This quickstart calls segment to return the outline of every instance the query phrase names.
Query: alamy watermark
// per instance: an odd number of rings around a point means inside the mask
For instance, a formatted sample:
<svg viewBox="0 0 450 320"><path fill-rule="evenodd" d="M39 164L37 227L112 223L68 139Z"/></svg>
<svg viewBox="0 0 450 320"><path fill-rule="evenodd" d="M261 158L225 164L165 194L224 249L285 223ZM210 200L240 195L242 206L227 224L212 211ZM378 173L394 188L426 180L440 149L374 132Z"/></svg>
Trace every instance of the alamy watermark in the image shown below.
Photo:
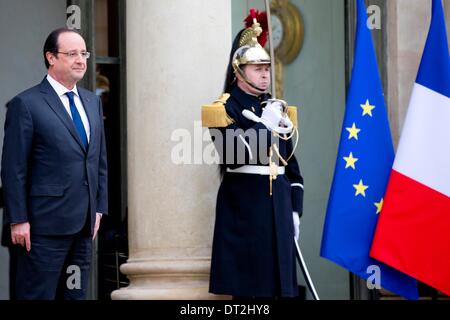
<svg viewBox="0 0 450 320"><path fill-rule="evenodd" d="M66 274L71 275L69 276L68 276L66 281L66 285L69 290L80 289L81 289L81 271L79 266L75 265L71 265L67 267Z"/></svg>
<svg viewBox="0 0 450 320"><path fill-rule="evenodd" d="M366 22L368 28L371 30L375 29L380 30L381 28L381 8L377 5L370 5L367 9L368 18Z"/></svg>
<svg viewBox="0 0 450 320"><path fill-rule="evenodd" d="M201 121L195 121L192 133L187 129L183 128L175 129L171 135L171 141L175 143L171 151L171 162L177 165L188 164L232 164L269 165L268 150L270 146L279 142L279 138L275 136L268 130L251 128L246 130L238 129L218 129L212 128L208 130L202 128Z"/></svg>
<svg viewBox="0 0 450 320"><path fill-rule="evenodd" d="M66 22L66 24L67 28L80 30L81 28L81 10L79 6L75 5L71 5L67 7L66 12L68 16Z"/></svg>
<svg viewBox="0 0 450 320"><path fill-rule="evenodd" d="M377 265L369 265L367 269L366 273L371 275L367 278L367 279L366 283L369 290L377 289L381 289L381 271L379 266Z"/></svg>

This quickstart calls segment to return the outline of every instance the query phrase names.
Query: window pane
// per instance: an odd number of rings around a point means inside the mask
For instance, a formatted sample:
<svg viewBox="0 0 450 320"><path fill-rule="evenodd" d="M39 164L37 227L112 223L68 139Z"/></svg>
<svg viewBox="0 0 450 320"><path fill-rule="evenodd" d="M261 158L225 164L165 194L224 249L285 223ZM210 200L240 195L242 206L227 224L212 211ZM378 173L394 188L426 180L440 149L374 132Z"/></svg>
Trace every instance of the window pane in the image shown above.
<svg viewBox="0 0 450 320"><path fill-rule="evenodd" d="M108 51L109 44L108 33L109 29L108 18L108 0L96 0L95 5L95 32L96 54L98 56L109 56L109 49Z"/></svg>

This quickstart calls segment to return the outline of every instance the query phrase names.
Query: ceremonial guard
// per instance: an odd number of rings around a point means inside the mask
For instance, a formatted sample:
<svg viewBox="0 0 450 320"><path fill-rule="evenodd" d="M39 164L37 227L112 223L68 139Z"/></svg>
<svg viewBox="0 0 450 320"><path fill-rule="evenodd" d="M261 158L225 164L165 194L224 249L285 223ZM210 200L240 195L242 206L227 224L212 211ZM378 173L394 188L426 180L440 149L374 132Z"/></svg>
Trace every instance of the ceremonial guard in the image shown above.
<svg viewBox="0 0 450 320"><path fill-rule="evenodd" d="M298 287L296 273L294 237L298 237L298 232L303 203L303 180L294 152L298 140L296 108L288 106L283 100L272 99L269 93L270 83L270 56L258 41L265 37L266 31L260 26L266 24L265 15L252 10L245 29L240 31L233 44L225 87L225 93L214 104L202 106L202 125L209 128L221 161L221 173L222 179L217 198L215 223L210 276L210 292L216 294L224 294L236 297L294 297L298 295Z"/></svg>

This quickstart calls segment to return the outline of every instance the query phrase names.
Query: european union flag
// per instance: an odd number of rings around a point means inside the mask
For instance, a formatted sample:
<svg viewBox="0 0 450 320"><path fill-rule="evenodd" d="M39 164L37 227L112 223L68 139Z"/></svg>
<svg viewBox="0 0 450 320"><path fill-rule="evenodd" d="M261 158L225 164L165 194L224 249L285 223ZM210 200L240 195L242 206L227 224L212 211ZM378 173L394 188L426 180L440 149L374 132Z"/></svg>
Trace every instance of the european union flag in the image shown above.
<svg viewBox="0 0 450 320"><path fill-rule="evenodd" d="M333 182L330 193L322 241L321 256L329 259L364 279L370 278L370 282L409 299L418 299L416 281L408 276L369 257L370 249L379 213L382 208L384 195L394 159L394 151L376 58L370 31L366 25L367 17L364 0L357 0L357 25L354 63L336 164Z"/></svg>

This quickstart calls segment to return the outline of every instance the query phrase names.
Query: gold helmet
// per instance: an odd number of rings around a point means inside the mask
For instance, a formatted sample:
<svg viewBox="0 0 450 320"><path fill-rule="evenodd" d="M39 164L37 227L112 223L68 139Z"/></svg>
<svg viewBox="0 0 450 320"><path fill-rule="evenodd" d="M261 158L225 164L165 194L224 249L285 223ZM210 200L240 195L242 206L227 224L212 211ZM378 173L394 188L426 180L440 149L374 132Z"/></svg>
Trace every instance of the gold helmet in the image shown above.
<svg viewBox="0 0 450 320"><path fill-rule="evenodd" d="M262 46L258 43L258 37L262 34L263 30L260 25L254 17L253 19L253 25L242 32L239 43L239 48L235 52L232 59L232 65L234 72L240 74L244 81L256 89L262 92L266 90L262 90L249 81L244 72L242 68L243 65L252 64L270 64L271 60L270 56Z"/></svg>

